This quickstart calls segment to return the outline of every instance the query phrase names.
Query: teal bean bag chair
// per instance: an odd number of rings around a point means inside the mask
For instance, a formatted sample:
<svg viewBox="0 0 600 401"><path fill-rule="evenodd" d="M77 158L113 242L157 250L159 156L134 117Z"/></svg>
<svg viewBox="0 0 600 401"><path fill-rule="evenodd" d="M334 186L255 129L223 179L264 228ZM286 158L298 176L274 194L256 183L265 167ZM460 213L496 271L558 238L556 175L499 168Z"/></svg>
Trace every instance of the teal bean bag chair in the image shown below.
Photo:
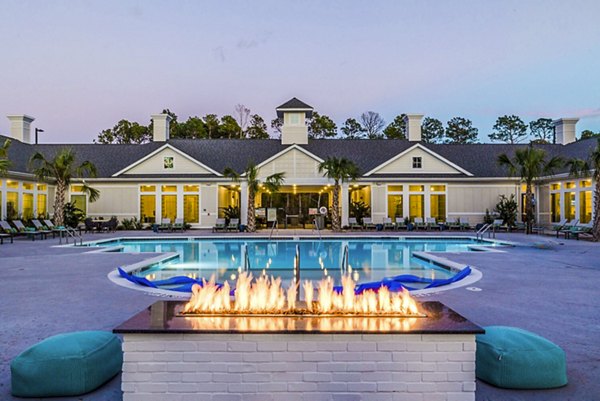
<svg viewBox="0 0 600 401"><path fill-rule="evenodd" d="M501 388L522 389L544 389L560 387L567 384L566 364L565 353L559 346L546 339L528 331L512 327L498 326L484 327L486 333L476 336L476 374L477 378Z"/></svg>
<svg viewBox="0 0 600 401"><path fill-rule="evenodd" d="M56 335L48 338L24 351L11 362L12 395L19 397L35 397L72 396L84 394L97 388L117 374L121 369L123 359L120 339L110 332L96 331L84 331Z"/></svg>

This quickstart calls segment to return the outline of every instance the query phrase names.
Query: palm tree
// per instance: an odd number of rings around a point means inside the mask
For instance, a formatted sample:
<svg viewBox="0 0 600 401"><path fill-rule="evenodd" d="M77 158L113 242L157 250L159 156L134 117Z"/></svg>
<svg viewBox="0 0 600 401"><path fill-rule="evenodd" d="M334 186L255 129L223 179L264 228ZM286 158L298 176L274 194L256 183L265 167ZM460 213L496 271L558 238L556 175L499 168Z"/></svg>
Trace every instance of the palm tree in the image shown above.
<svg viewBox="0 0 600 401"><path fill-rule="evenodd" d="M331 157L319 164L319 172L323 173L328 178L334 180L333 195L332 226L332 231L341 231L341 227L339 209L339 202L340 184L346 181L353 180L357 178L359 174L359 169L353 162L345 158Z"/></svg>
<svg viewBox="0 0 600 401"><path fill-rule="evenodd" d="M96 177L96 167L89 161L84 161L80 164L76 166L76 156L72 149L68 148L63 148L55 155L53 159L46 159L45 155L39 152L34 153L30 160L30 168L38 180L42 181L53 178L56 182L56 190L54 204L54 212L55 224L59 226L64 224L64 209L66 192L73 178ZM94 203L99 197L99 191L88 186L84 180L83 185L83 191L89 195L89 201Z"/></svg>
<svg viewBox="0 0 600 401"><path fill-rule="evenodd" d="M507 167L510 176L518 176L521 182L526 184L526 198L525 202L526 210L527 235L532 232L532 226L534 218L533 191L534 182L542 176L551 175L555 169L560 168L564 163L561 157L555 156L546 161L546 152L543 150L530 145L525 148L517 149L512 160L507 154L502 154L498 156L498 163L503 166Z"/></svg>
<svg viewBox="0 0 600 401"><path fill-rule="evenodd" d="M567 163L570 167L570 175L578 177L587 176L587 177L591 176L595 182L594 192L593 223L592 233L595 242L600 240L600 138L598 138L598 142L596 148L592 150L587 160L579 159L573 159L568 161Z"/></svg>
<svg viewBox="0 0 600 401"><path fill-rule="evenodd" d="M241 175L231 168L227 167L224 171L224 175L237 182L241 181L243 177L246 180L248 189L247 208L247 231L252 232L256 232L255 200L256 193L258 192L261 182L258 176L259 170L254 163L250 163ZM284 180L285 172L279 172L266 177L264 184L274 190L278 190Z"/></svg>
<svg viewBox="0 0 600 401"><path fill-rule="evenodd" d="M11 143L10 139L6 139L2 147L0 147L0 176L1 176L5 175L8 171L9 166L10 168L10 161L8 158L8 147L9 149Z"/></svg>

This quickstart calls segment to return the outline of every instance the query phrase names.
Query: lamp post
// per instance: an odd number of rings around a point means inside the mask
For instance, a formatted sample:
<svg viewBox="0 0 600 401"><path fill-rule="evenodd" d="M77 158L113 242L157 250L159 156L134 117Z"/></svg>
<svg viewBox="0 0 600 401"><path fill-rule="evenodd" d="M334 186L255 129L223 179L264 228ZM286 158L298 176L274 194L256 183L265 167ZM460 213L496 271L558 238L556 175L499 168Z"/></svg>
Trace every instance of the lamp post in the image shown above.
<svg viewBox="0 0 600 401"><path fill-rule="evenodd" d="M38 133L40 132L44 132L44 130L43 129L35 128L35 143L37 146L38 142Z"/></svg>

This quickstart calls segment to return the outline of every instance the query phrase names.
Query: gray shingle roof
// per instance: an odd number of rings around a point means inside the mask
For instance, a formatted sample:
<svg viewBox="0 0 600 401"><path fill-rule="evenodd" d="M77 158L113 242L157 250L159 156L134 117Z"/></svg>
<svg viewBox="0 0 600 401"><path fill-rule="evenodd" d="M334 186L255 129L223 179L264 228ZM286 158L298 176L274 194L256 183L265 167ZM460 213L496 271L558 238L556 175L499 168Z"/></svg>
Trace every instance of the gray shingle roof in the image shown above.
<svg viewBox="0 0 600 401"><path fill-rule="evenodd" d="M297 97L293 97L293 98L281 105L276 108L278 109L313 109L313 107L296 98Z"/></svg>
<svg viewBox="0 0 600 401"><path fill-rule="evenodd" d="M96 165L99 177L109 177L163 146L165 142L160 142L137 145L67 144L53 144L31 145L13 140L9 153L12 164L11 171L28 172L28 160L35 151L39 151L52 158L61 148L70 147L75 151L79 161L88 160ZM221 172L228 166L241 173L250 162L258 164L289 147L275 139L257 140L195 139L171 139L169 144L216 171ZM415 145L405 140L357 140L323 139L309 141L303 148L322 159L330 157L344 157L354 161L358 166L362 175ZM487 144L451 145L447 144L420 144L471 173L476 177L507 177L506 170L496 163L498 154L505 153L512 157L516 149L529 145ZM545 150L549 156L559 155L567 159L576 157L585 159L597 144L597 139L589 139L566 145L533 145ZM387 174L379 177L418 177L413 172L393 175ZM140 175L125 175L131 178L140 178ZM160 178L158 174L147 178ZM207 175L191 175L199 178ZM566 167L558 172L567 172ZM185 174L181 178L192 176ZM6 137L0 136L2 142Z"/></svg>

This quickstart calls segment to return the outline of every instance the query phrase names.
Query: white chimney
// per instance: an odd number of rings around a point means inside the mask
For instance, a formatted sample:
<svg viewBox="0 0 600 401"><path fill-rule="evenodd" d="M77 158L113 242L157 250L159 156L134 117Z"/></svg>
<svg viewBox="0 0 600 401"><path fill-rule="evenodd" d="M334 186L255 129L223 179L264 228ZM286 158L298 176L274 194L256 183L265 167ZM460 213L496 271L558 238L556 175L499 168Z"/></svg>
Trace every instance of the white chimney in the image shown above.
<svg viewBox="0 0 600 401"><path fill-rule="evenodd" d="M422 119L424 115L420 114L407 114L405 118L406 130L406 136L409 141L416 142L421 142L421 127Z"/></svg>
<svg viewBox="0 0 600 401"><path fill-rule="evenodd" d="M552 121L555 129L555 143L565 145L576 141L576 125L579 120L578 118L563 118Z"/></svg>
<svg viewBox="0 0 600 401"><path fill-rule="evenodd" d="M10 121L10 136L16 140L20 141L24 143L31 143L31 129L30 124L36 119L32 117L27 115L7 115L7 117Z"/></svg>
<svg viewBox="0 0 600 401"><path fill-rule="evenodd" d="M153 123L153 142L164 142L169 140L170 134L170 121L173 119L167 114L155 114L151 116Z"/></svg>

